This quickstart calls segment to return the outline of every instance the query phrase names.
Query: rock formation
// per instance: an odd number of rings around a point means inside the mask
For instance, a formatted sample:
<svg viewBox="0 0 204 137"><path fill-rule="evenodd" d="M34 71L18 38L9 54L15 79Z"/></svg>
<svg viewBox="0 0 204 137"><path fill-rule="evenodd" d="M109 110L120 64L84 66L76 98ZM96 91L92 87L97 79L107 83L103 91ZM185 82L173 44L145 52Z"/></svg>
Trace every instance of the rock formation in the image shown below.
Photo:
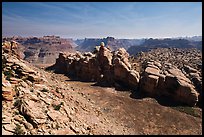
<svg viewBox="0 0 204 137"><path fill-rule="evenodd" d="M136 71L131 69L131 66L128 60L129 55L126 51L125 49L121 48L114 52L105 47L103 42L102 41L100 48L94 52L95 54L89 52L82 55L81 53L77 52L76 54L72 54L66 55L62 53L59 54L59 58L56 61L55 65L53 66L57 72L62 73L63 73L74 76L80 80L87 81L95 81L101 84L109 85L113 85L116 83L120 83L130 87L133 89L137 89L138 84L139 80L139 73Z"/></svg>
<svg viewBox="0 0 204 137"><path fill-rule="evenodd" d="M188 49L166 48L157 48L152 50L148 52L143 52L139 54L136 58L131 61L131 63L136 63L140 64L135 68L139 71L142 76L140 89L152 95L158 95L162 94L167 96L171 96L171 98L179 102L179 101L187 104L192 106L198 103L201 105L202 100L201 95L202 97L202 55L200 51L195 49Z"/></svg>
<svg viewBox="0 0 204 137"><path fill-rule="evenodd" d="M161 72L160 68L155 65L159 63L157 62L148 62L148 64L144 72L144 75L141 80L141 84L140 89L145 92L149 94L151 96L164 96L172 98L175 101L187 104L191 106L195 106L198 101L198 97L199 93L198 94L191 82L179 69L175 68L171 68L167 70L169 72L165 75L161 74L160 72Z"/></svg>
<svg viewBox="0 0 204 137"><path fill-rule="evenodd" d="M153 58L151 60L152 54L147 60L140 58L144 60L141 64L143 70L137 71L137 69L133 68L129 61L129 55L124 48L120 48L116 51L112 51L105 47L103 42L98 50L98 48L92 53L88 52L83 54L83 55L79 53L66 55L61 53L56 61L56 63L53 67L59 72L74 76L74 77L84 81L95 81L101 84L116 86L118 85L126 86L131 89L136 89L150 96L158 97L159 96L165 96L170 98L174 101L181 103L187 104L190 106L195 106L199 100L201 101L201 91L202 86L201 82L201 78L198 71L189 66L185 66L184 69L179 69L181 65L179 63L178 67L174 64L169 63L162 60ZM168 56L172 55L172 52L167 52ZM166 61L170 59L169 57Z"/></svg>

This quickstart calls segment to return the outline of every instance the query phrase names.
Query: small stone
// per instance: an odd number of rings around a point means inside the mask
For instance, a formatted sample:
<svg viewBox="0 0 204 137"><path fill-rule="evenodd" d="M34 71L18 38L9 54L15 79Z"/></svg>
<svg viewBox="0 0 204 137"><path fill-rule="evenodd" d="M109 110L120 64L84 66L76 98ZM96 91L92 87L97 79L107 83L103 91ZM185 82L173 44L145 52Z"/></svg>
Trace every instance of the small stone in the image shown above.
<svg viewBox="0 0 204 137"><path fill-rule="evenodd" d="M32 124L31 124L27 122L24 123L25 128L29 129L29 130L33 129L33 128Z"/></svg>
<svg viewBox="0 0 204 137"><path fill-rule="evenodd" d="M15 130L15 125L13 124L6 124L8 125L4 125L3 128L7 131L14 132Z"/></svg>
<svg viewBox="0 0 204 137"><path fill-rule="evenodd" d="M21 123L24 121L21 116L20 118L20 115L17 115L14 117L14 121L15 120Z"/></svg>
<svg viewBox="0 0 204 137"><path fill-rule="evenodd" d="M5 130L3 128L2 130L2 135L13 135L13 133Z"/></svg>

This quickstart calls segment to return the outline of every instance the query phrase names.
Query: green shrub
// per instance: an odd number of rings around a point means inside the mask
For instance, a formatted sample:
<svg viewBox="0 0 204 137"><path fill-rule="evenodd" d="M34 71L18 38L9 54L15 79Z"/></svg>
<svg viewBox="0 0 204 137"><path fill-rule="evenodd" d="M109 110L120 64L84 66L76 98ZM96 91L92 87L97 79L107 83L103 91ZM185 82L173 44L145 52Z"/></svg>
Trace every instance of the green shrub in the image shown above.
<svg viewBox="0 0 204 137"><path fill-rule="evenodd" d="M14 134L17 135L24 135L25 133L22 128L19 124L17 124L14 130Z"/></svg>
<svg viewBox="0 0 204 137"><path fill-rule="evenodd" d="M190 115L197 117L200 117L198 113L196 113L196 111L192 108L194 107L182 106L177 106L179 107L174 107L172 108L181 112L183 112Z"/></svg>
<svg viewBox="0 0 204 137"><path fill-rule="evenodd" d="M19 99L17 99L14 103L13 105L16 107L19 107L22 103L23 102Z"/></svg>
<svg viewBox="0 0 204 137"><path fill-rule="evenodd" d="M12 70L10 69L6 71L4 71L4 75L6 76L6 80L9 80L10 82L10 78L14 75L12 75Z"/></svg>

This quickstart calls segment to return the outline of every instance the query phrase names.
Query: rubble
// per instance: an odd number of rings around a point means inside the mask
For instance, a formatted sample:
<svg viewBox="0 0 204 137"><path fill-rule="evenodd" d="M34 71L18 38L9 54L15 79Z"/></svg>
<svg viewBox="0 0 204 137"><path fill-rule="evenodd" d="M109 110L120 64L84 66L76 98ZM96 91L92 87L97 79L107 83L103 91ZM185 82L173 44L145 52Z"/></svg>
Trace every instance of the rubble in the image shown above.
<svg viewBox="0 0 204 137"><path fill-rule="evenodd" d="M166 48L158 48L152 50L148 52L143 52L143 54L139 54L136 58L131 61L140 64L142 67L139 72L141 73L144 72L144 75L142 75L140 89L146 92L151 94L149 95L161 95L163 94L179 102L185 103L191 106L195 106L197 103L202 102L201 96L202 92L202 81L201 83L202 75L201 69L199 65L202 60L202 56L199 50L193 49L188 49Z"/></svg>

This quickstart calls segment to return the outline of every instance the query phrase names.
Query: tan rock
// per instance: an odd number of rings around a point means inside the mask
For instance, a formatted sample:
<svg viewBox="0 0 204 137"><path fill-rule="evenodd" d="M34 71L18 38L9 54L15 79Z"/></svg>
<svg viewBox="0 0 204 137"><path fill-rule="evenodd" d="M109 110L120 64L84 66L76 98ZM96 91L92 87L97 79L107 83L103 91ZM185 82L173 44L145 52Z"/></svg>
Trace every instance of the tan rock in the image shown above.
<svg viewBox="0 0 204 137"><path fill-rule="evenodd" d="M132 70L128 73L128 77L127 82L128 80L128 85L134 88L135 89L137 89L139 81L139 79L140 77L138 72L133 70Z"/></svg>
<svg viewBox="0 0 204 137"><path fill-rule="evenodd" d="M29 121L31 121L33 126L36 128L36 126L37 128L39 124L42 124L46 122L46 120L47 116L43 113L44 111L44 110L41 104L33 101L32 100L28 100L27 99L20 101L22 102L20 108L20 110L21 114L29 118Z"/></svg>
<svg viewBox="0 0 204 137"><path fill-rule="evenodd" d="M7 131L14 133L15 129L15 125L13 124L5 124L7 125L3 125L3 128Z"/></svg>
<svg viewBox="0 0 204 137"><path fill-rule="evenodd" d="M154 65L158 67L159 68L163 67L162 66L161 63L160 63L156 61L154 61Z"/></svg>
<svg viewBox="0 0 204 137"><path fill-rule="evenodd" d="M112 65L112 57L113 55L110 50L108 50L105 46L104 48L100 48L98 58L98 60L100 64L100 66L107 66L105 65L110 66Z"/></svg>
<svg viewBox="0 0 204 137"><path fill-rule="evenodd" d="M151 67L147 67L145 70L145 73L153 75L158 75L159 74L159 70L155 68Z"/></svg>
<svg viewBox="0 0 204 137"><path fill-rule="evenodd" d="M6 81L2 81L2 95L3 99L7 100L8 101L12 101L13 100L14 92L12 88L12 86L9 81L5 80Z"/></svg>
<svg viewBox="0 0 204 137"><path fill-rule="evenodd" d="M12 119L12 118L8 116L4 117L6 116L2 117L2 124L10 124Z"/></svg>
<svg viewBox="0 0 204 137"><path fill-rule="evenodd" d="M155 93L156 95L155 90L157 87L159 79L159 76L153 75L147 75L149 76L145 76L142 80L142 82L141 86L142 90L146 92L150 95L155 95Z"/></svg>
<svg viewBox="0 0 204 137"><path fill-rule="evenodd" d="M17 84L22 80L12 77L11 77L10 80L11 84Z"/></svg>
<svg viewBox="0 0 204 137"><path fill-rule="evenodd" d="M2 135L13 135L13 133L5 130L5 129L2 128Z"/></svg>
<svg viewBox="0 0 204 137"><path fill-rule="evenodd" d="M200 77L198 73L189 73L189 76L192 78Z"/></svg>
<svg viewBox="0 0 204 137"><path fill-rule="evenodd" d="M121 59L118 58L114 59L114 78L117 80L123 80L121 81L125 80L128 75L129 71L130 71L128 67L121 61L119 60Z"/></svg>
<svg viewBox="0 0 204 137"><path fill-rule="evenodd" d="M52 110L54 111L49 111L47 114L52 121L55 121L61 118L62 116L62 114L58 111Z"/></svg>
<svg viewBox="0 0 204 137"><path fill-rule="evenodd" d="M182 72L181 70L177 69L168 69L168 72L174 76L177 77L181 76L179 77L185 77L185 76Z"/></svg>
<svg viewBox="0 0 204 137"><path fill-rule="evenodd" d="M195 106L198 101L198 95L199 95L195 90L193 86L193 85L190 84L183 80L178 80L179 84L179 89L178 87L177 93L179 101L180 101L187 104L191 106Z"/></svg>
<svg viewBox="0 0 204 137"><path fill-rule="evenodd" d="M30 80L32 82L40 82L41 80L41 78L39 76L30 74L28 76L28 80Z"/></svg>

